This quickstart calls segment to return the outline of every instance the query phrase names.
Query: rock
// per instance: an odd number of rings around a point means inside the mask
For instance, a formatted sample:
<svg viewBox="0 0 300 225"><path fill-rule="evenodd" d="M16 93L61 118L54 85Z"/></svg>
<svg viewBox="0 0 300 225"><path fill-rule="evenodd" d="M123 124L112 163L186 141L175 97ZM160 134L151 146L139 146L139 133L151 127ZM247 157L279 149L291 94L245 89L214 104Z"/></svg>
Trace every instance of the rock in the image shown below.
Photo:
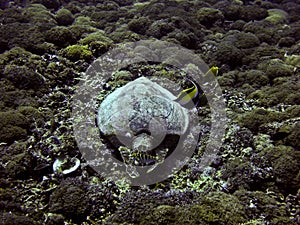
<svg viewBox="0 0 300 225"><path fill-rule="evenodd" d="M30 4L22 13L22 15L27 18L28 21L33 25L33 24L38 27L39 31L43 32L48 30L57 25L57 24L54 17L52 13L48 11L46 7L40 4Z"/></svg>
<svg viewBox="0 0 300 225"><path fill-rule="evenodd" d="M227 35L224 39L223 41L232 43L234 46L240 49L254 48L255 47L259 46L260 42L258 38L253 34L252 33L240 32L236 32L235 34Z"/></svg>
<svg viewBox="0 0 300 225"><path fill-rule="evenodd" d="M63 8L59 10L56 13L55 18L58 24L58 25L65 26L71 25L74 21L74 17L73 14L67 9Z"/></svg>
<svg viewBox="0 0 300 225"><path fill-rule="evenodd" d="M99 41L109 43L107 44L112 44L112 40L108 37L106 36L105 32L101 30L96 30L98 31L94 32L88 34L81 38L79 42L84 45L87 45L93 42Z"/></svg>
<svg viewBox="0 0 300 225"><path fill-rule="evenodd" d="M149 27L151 24L151 22L148 17L140 17L136 19L132 19L128 24L129 29L134 32L139 34L144 35L149 28Z"/></svg>
<svg viewBox="0 0 300 225"><path fill-rule="evenodd" d="M239 19L241 19L247 22L249 21L260 20L261 20L268 16L267 10L259 6L255 5L247 5L245 6L241 6L240 8L239 15Z"/></svg>
<svg viewBox="0 0 300 225"><path fill-rule="evenodd" d="M232 68L233 68L241 64L241 61L243 57L243 54L241 50L234 46L229 42L223 41L225 42L222 42L218 45L217 50L214 54L214 58L219 61L220 64L226 64Z"/></svg>
<svg viewBox="0 0 300 225"><path fill-rule="evenodd" d="M23 89L31 89L36 90L40 89L44 82L44 80L42 76L26 66L8 65L7 65L4 70L3 74L5 78L11 82L16 88Z"/></svg>
<svg viewBox="0 0 300 225"><path fill-rule="evenodd" d="M261 152L260 155L272 165L274 172L275 179L275 183L280 189L284 193L297 193L297 191L300 187L300 175L299 171L300 163L300 152L293 148L288 146L280 145L278 146L270 147Z"/></svg>
<svg viewBox="0 0 300 225"><path fill-rule="evenodd" d="M277 194L269 190L270 193L266 193L262 191L253 191L240 190L234 193L238 198L247 208L247 215L251 218L257 218L257 214L262 214L266 216L270 222L270 223L286 225L296 225L296 223L292 221L289 217L289 213L287 213L287 206L281 201L282 195L279 193ZM259 219L250 221L245 224L264 224L263 220Z"/></svg>
<svg viewBox="0 0 300 225"><path fill-rule="evenodd" d="M173 225L178 224L197 224L201 225L212 224L228 224L232 225L245 222L247 218L245 206L234 196L220 192L212 192L200 199L194 204L186 204L183 206L174 205L167 202L164 196L155 195L150 199L151 194L145 198L132 202L132 199L129 199L129 202L123 203L126 209L118 214L114 215L106 220L104 224L116 224L120 225L130 221L135 224L147 224L152 225L169 224ZM137 203L144 205L144 209L143 209ZM132 207L127 208L130 205Z"/></svg>
<svg viewBox="0 0 300 225"><path fill-rule="evenodd" d="M68 179L60 184L54 191L50 196L49 207L49 211L57 214L61 214L68 218L72 218L76 221L83 221L86 217L88 201L88 196L86 195L87 187L82 183L76 179Z"/></svg>
<svg viewBox="0 0 300 225"><path fill-rule="evenodd" d="M289 65L282 61L277 59L270 59L272 60L267 60L262 62L258 65L258 69L259 69L265 72L266 76L271 80L275 79L273 78L283 77L287 77L292 76L294 72L293 73L294 67L290 65Z"/></svg>
<svg viewBox="0 0 300 225"><path fill-rule="evenodd" d="M11 143L17 140L19 140L27 137L27 130L29 127L28 121L27 121L26 117L21 114L14 111L8 111L6 112L0 112L0 138L1 142Z"/></svg>
<svg viewBox="0 0 300 225"><path fill-rule="evenodd" d="M277 112L275 112L263 109L264 108L257 108L255 109L247 112L241 115L239 120L241 125L246 127L250 129L252 131L256 133L259 131L259 127L264 124L270 122L276 121L280 121L280 119L281 115Z"/></svg>
<svg viewBox="0 0 300 225"><path fill-rule="evenodd" d="M263 20L261 21L252 21L246 24L245 25L243 29L246 32L252 33L256 35L259 38L260 42L265 42L271 45L273 45L275 44L279 41L280 37L279 33L275 27L270 22Z"/></svg>
<svg viewBox="0 0 300 225"><path fill-rule="evenodd" d="M268 84L269 82L269 80L265 73L259 70L249 70L247 71L238 73L236 79L236 84L237 86L241 86L245 84L249 84L253 87L256 88L264 86Z"/></svg>
<svg viewBox="0 0 300 225"><path fill-rule="evenodd" d="M166 20L157 20L159 21L154 21L149 28L146 33L147 35L152 36L159 39L160 38L167 35L167 34L172 32L173 30L174 32L174 26Z"/></svg>
<svg viewBox="0 0 300 225"><path fill-rule="evenodd" d="M91 60L92 56L92 52L91 51L88 47L87 45L71 45L64 49L64 55L69 59L73 61L77 61L81 59L83 59L87 61Z"/></svg>
<svg viewBox="0 0 300 225"><path fill-rule="evenodd" d="M221 21L221 23L224 19L224 17L221 11L217 9L207 7L203 7L198 10L196 16L199 22L204 25L207 26L211 26L218 21Z"/></svg>
<svg viewBox="0 0 300 225"><path fill-rule="evenodd" d="M58 26L54 27L46 32L46 39L47 41L56 45L60 47L65 47L76 42L75 37L74 37L72 32L67 28L65 27L60 27Z"/></svg>
<svg viewBox="0 0 300 225"><path fill-rule="evenodd" d="M39 3L43 5L47 8L50 9L54 9L56 10L61 6L62 2L61 0L34 0L31 2L35 3Z"/></svg>
<svg viewBox="0 0 300 225"><path fill-rule="evenodd" d="M278 46L281 47L290 47L295 44L295 39L292 37L283 37L282 39L281 37L278 43Z"/></svg>
<svg viewBox="0 0 300 225"><path fill-rule="evenodd" d="M288 13L283 10L279 9L269 9L268 12L268 17L265 18L265 20L273 24L283 24L287 22L288 21L287 17L288 19Z"/></svg>

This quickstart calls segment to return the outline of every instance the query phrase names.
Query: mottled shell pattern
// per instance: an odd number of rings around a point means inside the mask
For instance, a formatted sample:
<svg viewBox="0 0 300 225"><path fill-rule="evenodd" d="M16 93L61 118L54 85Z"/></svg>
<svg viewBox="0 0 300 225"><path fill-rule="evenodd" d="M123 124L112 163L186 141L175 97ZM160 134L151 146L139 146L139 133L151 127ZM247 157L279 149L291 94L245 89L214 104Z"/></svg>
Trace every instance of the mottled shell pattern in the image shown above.
<svg viewBox="0 0 300 225"><path fill-rule="evenodd" d="M171 92L145 77L141 77L117 89L106 97L101 104L98 110L98 114L97 121L100 131L119 152L123 161L128 164L141 166L148 165L153 165L161 163L167 155L172 145L175 145L181 135L185 134L188 128L189 120L188 110L173 100L177 99Z"/></svg>

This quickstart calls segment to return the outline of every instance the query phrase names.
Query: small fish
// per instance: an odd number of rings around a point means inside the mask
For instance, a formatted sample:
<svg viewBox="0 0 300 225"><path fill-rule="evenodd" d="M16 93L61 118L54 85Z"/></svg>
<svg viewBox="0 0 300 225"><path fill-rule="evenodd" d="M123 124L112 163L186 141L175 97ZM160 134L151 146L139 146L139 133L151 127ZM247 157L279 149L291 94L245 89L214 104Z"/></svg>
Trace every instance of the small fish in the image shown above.
<svg viewBox="0 0 300 225"><path fill-rule="evenodd" d="M216 77L218 74L219 67L215 66L212 66L206 73L206 75L210 73L211 71Z"/></svg>
<svg viewBox="0 0 300 225"><path fill-rule="evenodd" d="M180 92L176 99L174 100L177 102L181 105L186 108L193 108L197 102L197 99L199 95L199 91L201 90L199 86L194 82L190 79L187 79L191 82L192 86L192 87L186 89Z"/></svg>
<svg viewBox="0 0 300 225"><path fill-rule="evenodd" d="M190 109L194 108L196 106L202 106L207 104L207 100L203 92L197 83L190 79L187 80L192 84L192 86L180 92L176 99L174 100L184 107ZM218 69L220 69L216 66L213 66L204 74L207 75L210 73L212 73L216 76L218 73Z"/></svg>

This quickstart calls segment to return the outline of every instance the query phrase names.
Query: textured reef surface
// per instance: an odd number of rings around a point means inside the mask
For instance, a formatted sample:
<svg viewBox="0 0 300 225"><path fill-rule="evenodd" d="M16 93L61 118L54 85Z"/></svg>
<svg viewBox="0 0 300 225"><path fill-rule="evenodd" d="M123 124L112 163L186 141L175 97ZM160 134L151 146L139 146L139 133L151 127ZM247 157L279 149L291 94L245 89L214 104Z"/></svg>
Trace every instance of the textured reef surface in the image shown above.
<svg viewBox="0 0 300 225"><path fill-rule="evenodd" d="M206 1L192 0L76 0L20 0L14 1L0 0L0 182L0 225L38 224L54 225L73 224L103 224L110 225L149 224L257 225L261 224L278 225L300 224L300 24L300 0L210 0ZM87 162L79 148L74 136L72 114L72 100L82 75L93 61L116 46L128 42L151 39L152 38L174 43L191 50L210 67L218 66L219 70L216 77L226 103L226 133L216 158L205 168L201 168L201 159L208 141L211 124L209 105L205 104L197 108L201 137L193 155L182 169L163 181L152 185L131 187L125 180L112 181L98 174ZM107 96L118 88L142 76L167 78L187 89L185 74L160 64L135 64L116 72L104 85L103 92L99 93L99 104Z"/></svg>

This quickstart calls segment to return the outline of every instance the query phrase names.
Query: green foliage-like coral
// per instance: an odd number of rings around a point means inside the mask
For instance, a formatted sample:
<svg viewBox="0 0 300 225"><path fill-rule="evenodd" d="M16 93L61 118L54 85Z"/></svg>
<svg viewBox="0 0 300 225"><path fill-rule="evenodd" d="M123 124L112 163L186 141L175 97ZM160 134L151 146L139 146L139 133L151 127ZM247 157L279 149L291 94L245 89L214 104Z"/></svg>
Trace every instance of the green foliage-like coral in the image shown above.
<svg viewBox="0 0 300 225"><path fill-rule="evenodd" d="M296 193L300 186L300 170L299 172L300 164L300 152L295 149L294 148L282 145L273 147L267 148L259 155L263 156L263 159L268 160L271 164L274 170L274 174L276 178L275 184L285 193Z"/></svg>
<svg viewBox="0 0 300 225"><path fill-rule="evenodd" d="M26 129L29 125L27 120L26 117L19 113L15 113L15 111L9 111L5 112L0 112L0 138L1 142L12 143L13 141L22 139L26 137L27 133Z"/></svg>
<svg viewBox="0 0 300 225"><path fill-rule="evenodd" d="M64 49L64 53L66 57L73 61L76 61L82 59L89 61L92 57L92 53L89 49L87 45L71 45Z"/></svg>
<svg viewBox="0 0 300 225"><path fill-rule="evenodd" d="M197 11L197 18L201 24L206 25L211 25L217 21L220 20L224 19L224 17L221 11L217 9L207 7L203 7Z"/></svg>
<svg viewBox="0 0 300 225"><path fill-rule="evenodd" d="M239 121L240 124L248 128L252 131L254 132L258 132L259 131L259 127L264 124L269 122L278 121L282 118L282 115L281 114L277 112L271 111L261 108L258 108L251 111L247 112L240 116Z"/></svg>
<svg viewBox="0 0 300 225"><path fill-rule="evenodd" d="M141 217L141 222L139 223L144 225L148 224L150 225L169 224L186 224L193 225L197 224L202 225L212 224L227 225L235 225L246 221L246 216L244 207L238 199L234 196L220 192L212 192L199 201L200 203L191 205L181 206L183 207L177 206L174 207L166 205L159 206L154 209L153 212Z"/></svg>
<svg viewBox="0 0 300 225"><path fill-rule="evenodd" d="M73 15L68 9L63 8L59 10L58 10L55 16L55 18L59 26L60 25L65 26L70 25L72 24L74 20L74 16Z"/></svg>

